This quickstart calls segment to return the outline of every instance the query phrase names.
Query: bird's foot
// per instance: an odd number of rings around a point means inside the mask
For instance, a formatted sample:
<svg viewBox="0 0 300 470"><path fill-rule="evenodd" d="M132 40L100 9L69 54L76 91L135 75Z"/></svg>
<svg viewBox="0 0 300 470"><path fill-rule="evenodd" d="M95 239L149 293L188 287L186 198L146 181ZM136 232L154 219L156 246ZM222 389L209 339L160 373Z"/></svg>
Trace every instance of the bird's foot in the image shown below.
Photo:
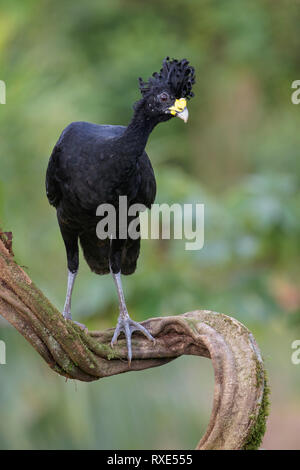
<svg viewBox="0 0 300 470"><path fill-rule="evenodd" d="M79 326L85 333L88 333L88 328L83 324L79 322L72 320L72 317L70 312L65 312L64 310L63 315L63 316L66 320L71 321L75 324Z"/></svg>
<svg viewBox="0 0 300 470"><path fill-rule="evenodd" d="M128 362L130 366L132 358L131 336L134 331L139 331L143 333L147 338L155 343L155 338L151 335L147 329L137 322L133 321L127 313L125 316L120 314L116 328L113 337L111 341L111 348L116 343L121 332L123 332L126 338L127 347L128 355Z"/></svg>

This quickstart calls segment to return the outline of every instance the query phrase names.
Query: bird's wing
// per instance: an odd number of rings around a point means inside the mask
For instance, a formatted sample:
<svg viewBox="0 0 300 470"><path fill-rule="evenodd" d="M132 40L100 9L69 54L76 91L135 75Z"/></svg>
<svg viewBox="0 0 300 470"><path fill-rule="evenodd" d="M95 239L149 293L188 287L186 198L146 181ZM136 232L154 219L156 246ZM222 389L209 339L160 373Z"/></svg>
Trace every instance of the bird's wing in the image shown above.
<svg viewBox="0 0 300 470"><path fill-rule="evenodd" d="M138 163L139 167L140 179L140 183L136 200L140 203L144 204L146 207L150 208L153 203L155 199L156 193L156 182L154 172L149 158L145 150Z"/></svg>
<svg viewBox="0 0 300 470"><path fill-rule="evenodd" d="M60 148L57 146L55 146L52 152L48 165L46 175L46 192L49 203L55 207L57 207L61 199L62 195L58 179L57 174L59 167L59 160Z"/></svg>

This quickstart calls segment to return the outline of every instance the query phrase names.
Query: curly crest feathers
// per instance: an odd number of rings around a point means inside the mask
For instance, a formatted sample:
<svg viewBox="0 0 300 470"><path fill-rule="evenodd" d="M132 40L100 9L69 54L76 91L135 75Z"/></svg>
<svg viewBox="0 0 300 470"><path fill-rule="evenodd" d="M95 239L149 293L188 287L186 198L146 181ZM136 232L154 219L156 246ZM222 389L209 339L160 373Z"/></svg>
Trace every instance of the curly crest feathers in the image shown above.
<svg viewBox="0 0 300 470"><path fill-rule="evenodd" d="M189 99L195 95L192 91L192 87L195 82L195 69L190 65L188 60L186 59L179 60L175 59L170 60L167 56L163 61L163 63L160 72L154 72L152 76L145 82L139 77L139 84L140 90L143 96L151 92L155 88L161 88L164 86L168 86L172 91L177 99L184 98Z"/></svg>

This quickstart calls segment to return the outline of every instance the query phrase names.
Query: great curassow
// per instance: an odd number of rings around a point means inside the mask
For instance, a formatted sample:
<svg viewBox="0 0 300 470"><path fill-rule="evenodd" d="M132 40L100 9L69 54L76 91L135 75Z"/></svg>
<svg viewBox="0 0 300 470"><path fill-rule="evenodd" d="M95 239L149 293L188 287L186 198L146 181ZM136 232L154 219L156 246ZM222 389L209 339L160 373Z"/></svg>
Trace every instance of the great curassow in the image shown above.
<svg viewBox="0 0 300 470"><path fill-rule="evenodd" d="M126 196L128 206L138 202L150 208L155 199L156 183L151 163L144 149L151 131L158 123L167 121L176 115L187 122L188 116L186 100L193 96L192 87L195 81L193 68L186 59L179 61L175 59L171 60L167 57L163 62L160 72L153 74L145 83L140 77L139 81L142 97L134 106L134 115L128 126L100 125L84 122L74 122L65 128L53 150L48 165L46 177L46 192L50 204L56 207L59 226L66 248L68 271L67 291L63 314L65 320L72 320L71 311L71 296L79 264L78 239L80 242L84 256L91 270L99 275L111 273L117 288L120 312L117 325L111 343L112 347L122 331L126 337L129 363L132 359L131 336L133 331L140 331L150 340L154 341L152 335L141 325L130 318L126 305L121 282L121 274L131 274L135 271L140 249L140 236L134 240L128 235L125 239L118 236L118 227L115 237L109 236L105 239L98 239L96 229L99 219L96 215L97 208L102 204L113 204L118 215L120 196ZM85 325L75 322L85 330Z"/></svg>

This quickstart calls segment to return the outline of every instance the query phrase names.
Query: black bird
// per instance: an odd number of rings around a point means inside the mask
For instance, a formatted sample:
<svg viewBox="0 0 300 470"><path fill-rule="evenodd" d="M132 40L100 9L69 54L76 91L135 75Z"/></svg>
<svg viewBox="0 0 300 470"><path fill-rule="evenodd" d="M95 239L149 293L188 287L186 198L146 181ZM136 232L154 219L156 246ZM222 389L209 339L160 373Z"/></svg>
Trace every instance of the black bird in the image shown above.
<svg viewBox="0 0 300 470"><path fill-rule="evenodd" d="M156 183L151 163L144 149L151 131L158 123L167 121L176 115L187 122L188 114L185 101L193 96L192 87L195 81L193 68L186 59L179 61L175 59L171 60L167 57L163 62L160 72L156 72L145 83L140 77L139 82L142 97L134 106L133 118L127 127L112 125L99 125L86 122L74 122L65 128L53 150L48 165L46 177L46 189L48 200L57 209L57 218L66 249L68 269L68 283L63 315L66 320L71 320L71 295L79 264L78 239L87 263L92 271L100 275L111 273L117 288L120 312L117 325L111 343L112 347L122 331L126 337L129 363L132 357L131 344L131 333L136 330L141 331L150 340L155 340L144 327L130 318L126 307L121 280L121 274L129 275L135 271L140 249L140 236L134 239L128 235L124 240L120 236L120 226L117 227L116 236L109 236L105 239L99 239L95 230L100 218L95 214L100 204L110 204L114 206L118 216L120 196L126 196L128 206L138 202L150 208L155 199ZM84 329L84 325L77 323Z"/></svg>

